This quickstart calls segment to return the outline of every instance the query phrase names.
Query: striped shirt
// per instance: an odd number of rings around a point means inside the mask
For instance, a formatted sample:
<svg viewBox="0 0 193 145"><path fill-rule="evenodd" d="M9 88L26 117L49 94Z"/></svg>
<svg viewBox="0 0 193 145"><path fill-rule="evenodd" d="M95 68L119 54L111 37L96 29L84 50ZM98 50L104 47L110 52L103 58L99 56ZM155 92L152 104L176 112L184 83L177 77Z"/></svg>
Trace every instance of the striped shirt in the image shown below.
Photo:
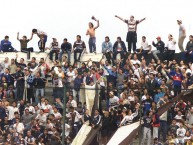
<svg viewBox="0 0 193 145"><path fill-rule="evenodd" d="M86 46L84 42L85 41L78 41L74 42L73 48L77 49L81 49L79 50L86 48Z"/></svg>
<svg viewBox="0 0 193 145"><path fill-rule="evenodd" d="M137 29L137 24L139 24L139 21L137 20L129 21L131 20L125 20L125 22L128 26L128 31L131 32L135 32Z"/></svg>

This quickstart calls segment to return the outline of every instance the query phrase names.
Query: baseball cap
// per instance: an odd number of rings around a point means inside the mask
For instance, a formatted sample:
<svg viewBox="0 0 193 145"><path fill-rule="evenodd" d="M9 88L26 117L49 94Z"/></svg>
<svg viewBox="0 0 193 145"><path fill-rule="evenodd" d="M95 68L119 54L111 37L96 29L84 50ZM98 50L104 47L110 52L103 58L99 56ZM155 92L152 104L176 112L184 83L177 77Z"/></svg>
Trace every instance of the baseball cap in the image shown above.
<svg viewBox="0 0 193 145"><path fill-rule="evenodd" d="M161 39L161 37L159 36L155 39Z"/></svg>

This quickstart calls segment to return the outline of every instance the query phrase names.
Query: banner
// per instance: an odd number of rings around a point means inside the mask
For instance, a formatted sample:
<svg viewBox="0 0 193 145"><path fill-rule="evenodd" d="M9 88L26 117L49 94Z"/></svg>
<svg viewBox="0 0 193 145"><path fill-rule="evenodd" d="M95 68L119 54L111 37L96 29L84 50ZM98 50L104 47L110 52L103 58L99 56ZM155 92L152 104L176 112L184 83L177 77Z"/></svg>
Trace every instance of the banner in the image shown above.
<svg viewBox="0 0 193 145"><path fill-rule="evenodd" d="M89 111L89 115L91 115L93 106L94 105L95 97L95 91L96 93L95 89L95 85L91 86L85 85L85 90L86 104L87 108Z"/></svg>

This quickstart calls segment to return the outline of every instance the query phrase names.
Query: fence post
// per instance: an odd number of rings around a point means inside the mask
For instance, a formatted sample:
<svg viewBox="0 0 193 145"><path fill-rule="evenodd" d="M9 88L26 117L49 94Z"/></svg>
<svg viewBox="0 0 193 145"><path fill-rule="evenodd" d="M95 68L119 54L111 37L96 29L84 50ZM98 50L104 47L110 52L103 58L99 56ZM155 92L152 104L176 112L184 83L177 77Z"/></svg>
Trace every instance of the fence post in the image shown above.
<svg viewBox="0 0 193 145"><path fill-rule="evenodd" d="M139 110L140 108L139 112L140 118L140 123L139 136L139 145L141 145L142 135L142 125L141 127L142 123L142 118L141 120L142 114L142 108L143 110L142 105L142 92L143 92L141 88L140 95L139 100L140 98L139 102L140 100L140 105Z"/></svg>
<svg viewBox="0 0 193 145"><path fill-rule="evenodd" d="M63 122L62 135L62 145L65 145L65 129L66 115L66 87L64 84L64 92L63 105Z"/></svg>

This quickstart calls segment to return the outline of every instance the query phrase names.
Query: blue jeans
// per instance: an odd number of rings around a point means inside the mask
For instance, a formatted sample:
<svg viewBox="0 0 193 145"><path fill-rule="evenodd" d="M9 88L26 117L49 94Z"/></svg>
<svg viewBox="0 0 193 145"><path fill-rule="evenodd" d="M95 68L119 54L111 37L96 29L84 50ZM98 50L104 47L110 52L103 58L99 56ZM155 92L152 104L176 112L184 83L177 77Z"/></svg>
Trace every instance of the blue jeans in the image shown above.
<svg viewBox="0 0 193 145"><path fill-rule="evenodd" d="M182 55L182 59L186 62L193 62L193 50L192 53L188 52L183 52Z"/></svg>
<svg viewBox="0 0 193 145"><path fill-rule="evenodd" d="M60 98L62 101L63 99L64 94L63 87L54 87L53 90L53 94L54 98Z"/></svg>
<svg viewBox="0 0 193 145"><path fill-rule="evenodd" d="M50 60L53 60L53 55L55 52L55 60L58 60L58 50L51 50L50 53Z"/></svg>
<svg viewBox="0 0 193 145"><path fill-rule="evenodd" d="M158 132L158 140L160 140L160 134L162 133L163 140L165 143L166 139L167 131L168 128L167 125L168 127L167 122L168 121L160 120L160 126Z"/></svg>
<svg viewBox="0 0 193 145"><path fill-rule="evenodd" d="M65 51L61 51L59 55L59 60L62 61L62 57L65 52L67 53L68 57L68 62L70 62L70 59L71 51L69 50Z"/></svg>
<svg viewBox="0 0 193 145"><path fill-rule="evenodd" d="M39 101L39 97L44 97L44 88L40 88L36 89L36 91L35 102L38 103Z"/></svg>
<svg viewBox="0 0 193 145"><path fill-rule="evenodd" d="M96 37L91 37L90 36L89 40L88 44L89 42L89 47L90 53L95 52L96 52Z"/></svg>

